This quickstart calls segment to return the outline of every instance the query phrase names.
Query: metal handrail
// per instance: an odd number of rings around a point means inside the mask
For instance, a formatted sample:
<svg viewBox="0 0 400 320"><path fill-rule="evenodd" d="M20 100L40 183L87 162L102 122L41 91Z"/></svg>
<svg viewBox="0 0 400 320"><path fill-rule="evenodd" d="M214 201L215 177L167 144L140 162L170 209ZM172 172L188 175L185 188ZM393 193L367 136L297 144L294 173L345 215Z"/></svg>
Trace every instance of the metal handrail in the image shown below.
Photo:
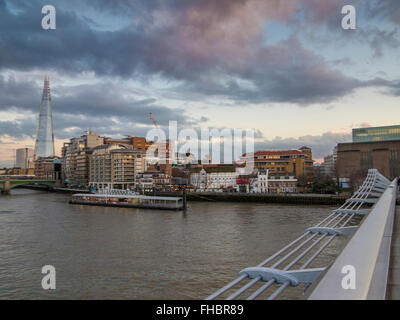
<svg viewBox="0 0 400 320"><path fill-rule="evenodd" d="M353 300L370 299L385 299L386 293L386 288L389 266L390 247L397 190L397 179L395 179L386 190L355 234L309 296L309 300L322 299L339 299L344 300L349 299ZM356 286L350 289L342 286L342 279L346 275L342 273L343 266L351 266L355 272ZM374 281L375 277L379 281Z"/></svg>
<svg viewBox="0 0 400 320"><path fill-rule="evenodd" d="M373 194L375 196L383 191L382 187L388 185L389 181L376 170L371 169L363 183L356 193L342 205L339 209L335 210L327 217L314 227L335 228L339 227L342 228L346 226L356 214L360 214L362 206L368 201L376 201L368 197ZM338 234L325 234L314 233L307 231L289 244L262 262L256 267L261 268L276 259L280 259L268 269L275 269L281 264L297 253L299 253L296 257L289 262L284 269L280 269L280 271L289 271L297 263L298 263L320 244L320 246L317 250L298 270L304 270L332 241ZM210 300L215 299L235 286L244 280L250 278L245 273L214 293L205 299ZM257 276L239 289L232 293L226 298L229 300L234 299L240 296L258 282L263 281L262 276ZM250 295L247 299L251 300L256 298L272 285L276 283L276 279L272 278ZM281 283L281 285L268 299L274 299L290 285L288 281ZM328 239L327 241L323 242L324 239ZM310 245L307 244L314 240Z"/></svg>

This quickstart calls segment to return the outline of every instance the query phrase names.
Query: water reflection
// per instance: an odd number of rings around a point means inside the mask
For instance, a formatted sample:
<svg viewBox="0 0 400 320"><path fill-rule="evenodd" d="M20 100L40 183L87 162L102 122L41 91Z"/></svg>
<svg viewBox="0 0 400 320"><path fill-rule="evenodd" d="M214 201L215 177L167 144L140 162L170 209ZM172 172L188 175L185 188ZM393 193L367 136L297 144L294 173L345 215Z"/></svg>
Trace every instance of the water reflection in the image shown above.
<svg viewBox="0 0 400 320"><path fill-rule="evenodd" d="M0 298L23 299L41 298L110 299L202 299L234 278L242 268L257 264L302 233L304 229L318 222L330 212L330 207L316 207L229 203L190 202L187 212L164 211L68 205L69 195L21 190L13 190L12 196L0 196ZM49 292L41 289L41 267L46 264L55 265L57 272L57 290ZM318 263L328 263L336 250L334 246ZM297 294L284 296L288 298L298 298Z"/></svg>

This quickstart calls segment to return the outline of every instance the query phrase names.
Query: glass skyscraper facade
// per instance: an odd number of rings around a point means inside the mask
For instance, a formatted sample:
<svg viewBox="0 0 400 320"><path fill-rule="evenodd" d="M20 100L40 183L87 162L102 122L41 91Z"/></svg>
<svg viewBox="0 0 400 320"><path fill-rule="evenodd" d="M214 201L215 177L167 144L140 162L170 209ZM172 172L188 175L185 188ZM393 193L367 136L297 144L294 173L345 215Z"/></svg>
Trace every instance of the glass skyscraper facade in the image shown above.
<svg viewBox="0 0 400 320"><path fill-rule="evenodd" d="M52 157L55 155L54 144L54 135L52 113L52 108L50 90L50 83L49 76L45 75L44 85L40 109L39 119L37 133L35 144L35 158L44 157Z"/></svg>
<svg viewBox="0 0 400 320"><path fill-rule="evenodd" d="M400 125L393 125L395 126L374 127L353 129L352 134L352 138L354 143L363 142L372 142L387 141L391 141L400 140Z"/></svg>

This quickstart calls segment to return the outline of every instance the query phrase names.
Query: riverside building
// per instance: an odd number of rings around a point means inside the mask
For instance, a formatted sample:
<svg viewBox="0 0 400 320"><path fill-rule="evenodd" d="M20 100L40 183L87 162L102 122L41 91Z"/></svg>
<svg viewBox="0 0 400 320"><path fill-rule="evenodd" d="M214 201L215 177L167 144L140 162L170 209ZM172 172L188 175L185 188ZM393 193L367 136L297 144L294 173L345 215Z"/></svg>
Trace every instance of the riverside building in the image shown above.
<svg viewBox="0 0 400 320"><path fill-rule="evenodd" d="M241 192L260 193L296 193L298 180L293 176L284 176L270 175L268 170L263 171L255 170L255 173L247 176L239 176L237 179L237 191Z"/></svg>
<svg viewBox="0 0 400 320"><path fill-rule="evenodd" d="M239 174L236 170L235 165L225 164L218 165L204 165L192 168L190 171L190 183L196 188L200 190L211 191L216 191L233 189L236 185L236 179Z"/></svg>
<svg viewBox="0 0 400 320"><path fill-rule="evenodd" d="M66 185L76 187L88 187L90 180L90 158L92 153L96 147L103 146L107 150L107 146L118 145L125 147L127 149L141 151L143 154L142 158L145 158L145 152L152 143L147 141L144 137L140 137L128 136L124 138L112 138L100 136L99 134L90 130L80 137L71 138L69 142L64 143L62 150L63 168L63 183ZM100 183L102 181L97 180L96 183ZM106 184L111 183L108 180Z"/></svg>
<svg viewBox="0 0 400 320"><path fill-rule="evenodd" d="M356 143L344 143L338 144L338 149L337 170L340 180L344 182L354 180L352 181L360 180L367 171L372 168L376 169L389 179L392 180L396 177L400 176L400 139L396 141L364 142Z"/></svg>
<svg viewBox="0 0 400 320"><path fill-rule="evenodd" d="M294 176L295 178L304 177L307 179L311 179L314 174L314 169L311 148L305 147L305 146L298 149L288 150L266 150L254 152L254 168L260 171L264 171L268 170L270 176Z"/></svg>
<svg viewBox="0 0 400 320"><path fill-rule="evenodd" d="M93 149L90 156L90 163L89 186L99 189L136 189L136 178L138 174L143 172L146 170L145 157L145 151L143 150L134 149L129 146L121 144L109 144L97 146Z"/></svg>
<svg viewBox="0 0 400 320"><path fill-rule="evenodd" d="M98 134L89 130L85 134L78 138L73 138L68 142L64 143L62 150L63 183L72 186L76 186L87 187L89 180L89 157L94 147L104 144L104 137L102 137Z"/></svg>
<svg viewBox="0 0 400 320"><path fill-rule="evenodd" d="M61 183L61 167L62 169L61 159L58 157L41 157L36 159L34 165L34 174L36 179L41 180L52 180L56 181L57 186Z"/></svg>
<svg viewBox="0 0 400 320"><path fill-rule="evenodd" d="M356 184L368 170L372 168L376 169L389 179L391 180L400 175L400 125L393 126L362 128L353 129L353 143L338 143L337 171L341 184L345 185L352 184Z"/></svg>
<svg viewBox="0 0 400 320"><path fill-rule="evenodd" d="M119 139L117 138L107 138L109 137L104 138L104 144L120 144L124 145L129 146L136 150L143 150L143 151L147 150L151 143L146 141L146 138L143 137L127 136L124 138Z"/></svg>
<svg viewBox="0 0 400 320"><path fill-rule="evenodd" d="M400 125L394 125L392 126L371 127L365 128L356 128L352 130L352 139L353 143L368 142L391 141L400 140Z"/></svg>

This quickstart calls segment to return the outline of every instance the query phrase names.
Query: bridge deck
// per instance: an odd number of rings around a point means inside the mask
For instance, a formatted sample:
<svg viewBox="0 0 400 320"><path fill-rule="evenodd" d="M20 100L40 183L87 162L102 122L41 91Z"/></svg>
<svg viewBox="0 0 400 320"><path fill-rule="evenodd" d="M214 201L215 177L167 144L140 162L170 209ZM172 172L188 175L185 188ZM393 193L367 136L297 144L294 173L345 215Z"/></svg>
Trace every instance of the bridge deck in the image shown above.
<svg viewBox="0 0 400 320"><path fill-rule="evenodd" d="M391 252L388 283L387 290L387 295L386 299L393 300L400 300L400 208L399 204L396 208L394 220L392 240L391 248Z"/></svg>

